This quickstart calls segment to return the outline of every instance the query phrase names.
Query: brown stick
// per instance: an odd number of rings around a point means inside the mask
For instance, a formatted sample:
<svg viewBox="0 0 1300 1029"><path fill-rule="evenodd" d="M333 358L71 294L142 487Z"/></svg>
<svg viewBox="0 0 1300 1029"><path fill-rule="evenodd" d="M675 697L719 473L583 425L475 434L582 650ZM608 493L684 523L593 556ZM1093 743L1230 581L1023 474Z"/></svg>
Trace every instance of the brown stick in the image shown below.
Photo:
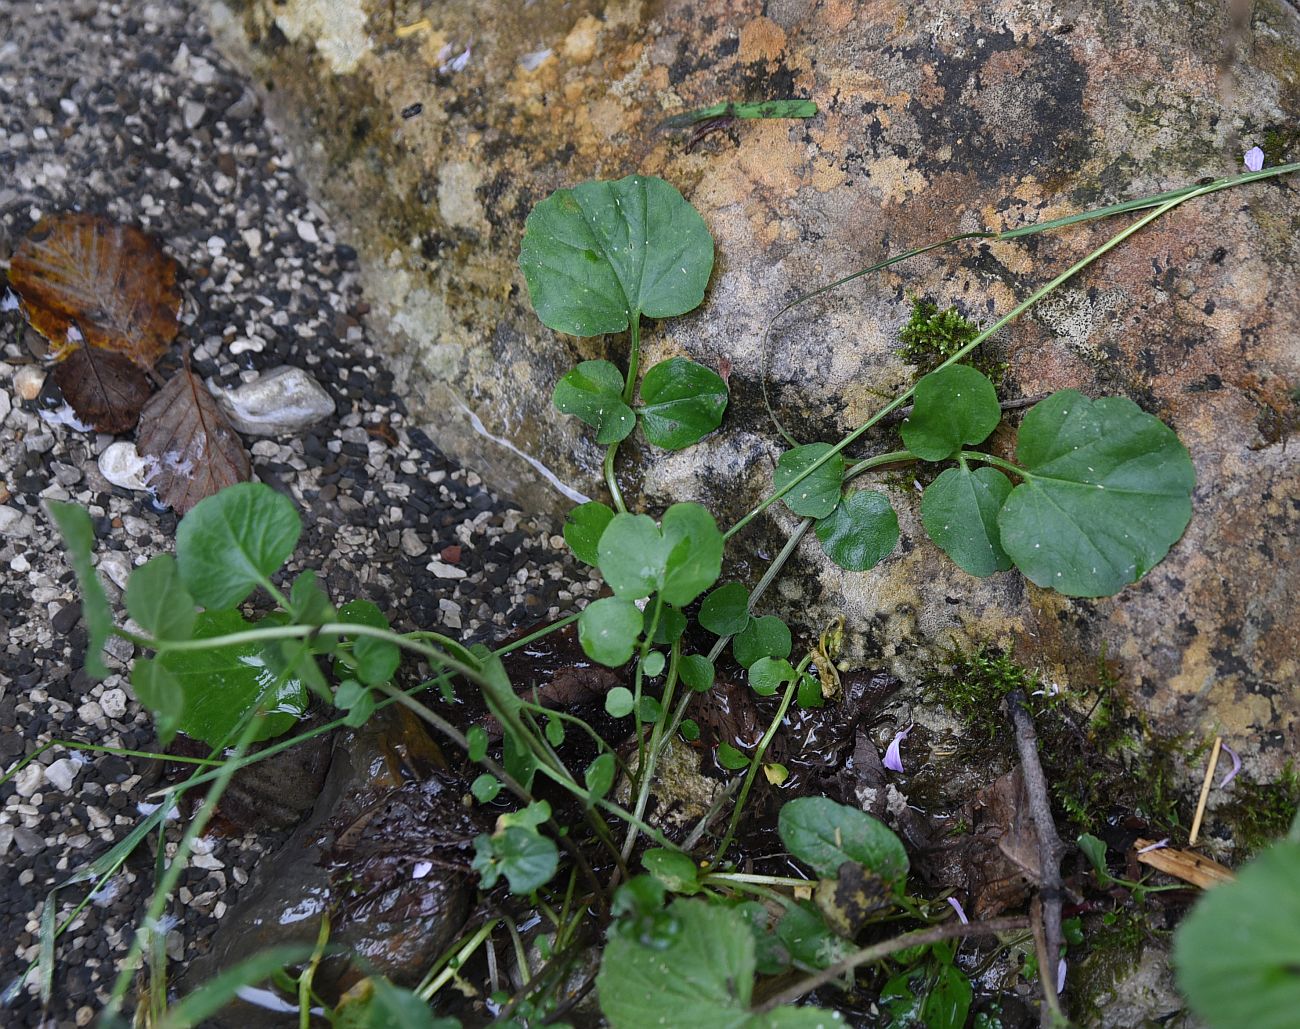
<svg viewBox="0 0 1300 1029"><path fill-rule="evenodd" d="M1222 736L1216 735L1208 763L1189 836L1188 844L1192 847L1196 844L1207 804L1208 798L1222 745Z"/></svg>
<svg viewBox="0 0 1300 1029"><path fill-rule="evenodd" d="M863 948L841 961L773 996L754 1009L753 1014L762 1014L796 1000L815 989L862 965L881 960L895 953L912 947L928 945L949 939L1026 929L1030 921L1021 915L966 924L953 922L912 932Z"/></svg>
<svg viewBox="0 0 1300 1029"><path fill-rule="evenodd" d="M1040 984L1045 998L1039 1023L1046 1027L1059 1023L1063 1018L1057 993L1057 963L1060 959L1063 937L1061 920L1062 892L1060 862L1065 850L1055 827L1046 780L1040 763L1035 726L1026 706L1023 692L1018 690L1008 695L1008 704L1015 731L1015 740L1039 846L1041 918L1036 918L1042 925L1046 955L1040 955Z"/></svg>

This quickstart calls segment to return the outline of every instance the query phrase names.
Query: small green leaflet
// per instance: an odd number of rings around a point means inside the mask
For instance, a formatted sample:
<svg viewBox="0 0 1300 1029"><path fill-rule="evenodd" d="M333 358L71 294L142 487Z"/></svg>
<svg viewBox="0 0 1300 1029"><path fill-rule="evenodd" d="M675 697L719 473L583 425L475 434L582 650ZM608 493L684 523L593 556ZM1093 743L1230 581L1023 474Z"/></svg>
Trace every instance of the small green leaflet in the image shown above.
<svg viewBox="0 0 1300 1029"><path fill-rule="evenodd" d="M617 181L590 181L569 189L562 188L535 206L527 218L519 260L537 317L551 329L581 337L621 331L642 314L654 318L672 317L691 311L701 303L713 264L713 241L703 219L672 185L656 177L634 175Z"/></svg>
<svg viewBox="0 0 1300 1029"><path fill-rule="evenodd" d="M817 522L814 529L825 553L840 567L850 571L865 571L873 567L892 552L900 539L897 516L885 494L874 490L851 491L831 515Z"/></svg>
<svg viewBox="0 0 1300 1029"><path fill-rule="evenodd" d="M698 692L707 691L713 684L715 673L714 666L706 656L695 654L683 656L679 664L679 674L682 681L692 690Z"/></svg>
<svg viewBox="0 0 1300 1029"><path fill-rule="evenodd" d="M476 853L471 865L480 875L482 888L490 889L502 874L507 878L511 894L526 895L546 884L558 869L558 851L554 842L537 831L534 826L509 825L494 835L481 835L474 840Z"/></svg>
<svg viewBox="0 0 1300 1029"><path fill-rule="evenodd" d="M306 709L308 694L301 681L289 678L276 687L277 678L258 645L249 643L206 650L162 652L154 661L175 681L183 700L179 729L188 735L214 746L223 744L249 711L261 703L269 712L255 740L267 739L289 730ZM253 629L236 610L203 612L196 620L193 639L205 639ZM165 683L169 691L177 688Z"/></svg>
<svg viewBox="0 0 1300 1029"><path fill-rule="evenodd" d="M598 546L600 537L614 516L614 512L605 504L593 501L582 504L569 511L563 529L563 535L570 548L578 559L589 565L596 565L598 561Z"/></svg>
<svg viewBox="0 0 1300 1029"><path fill-rule="evenodd" d="M807 797L790 801L783 806L778 817L778 832L793 855L810 866L819 877L835 878L844 861L854 861L886 881L897 884L906 876L909 865L906 852L898 838L884 823L859 810L822 797Z"/></svg>
<svg viewBox="0 0 1300 1029"><path fill-rule="evenodd" d="M611 717L622 718L632 713L634 702L634 695L625 687L617 686L610 689L606 695L605 702L605 710Z"/></svg>
<svg viewBox="0 0 1300 1029"><path fill-rule="evenodd" d="M728 582L714 589L702 602L698 618L704 628L718 636L731 636L740 632L750 623L749 602L749 591L739 582Z"/></svg>
<svg viewBox="0 0 1300 1029"><path fill-rule="evenodd" d="M621 397L625 379L612 363L602 360L583 361L563 377L556 386L553 395L553 404L561 413L573 415L597 430L596 443L606 445L618 442L627 437L635 427L635 415Z"/></svg>
<svg viewBox="0 0 1300 1029"><path fill-rule="evenodd" d="M673 504L665 513L660 527L646 515L619 514L612 519L600 538L598 549L599 568L616 596L628 600L640 599L658 591L666 602L676 607L684 607L715 582L720 572L723 541L711 514L698 503Z"/></svg>
<svg viewBox="0 0 1300 1029"><path fill-rule="evenodd" d="M991 434L1001 419L1001 410L993 384L977 370L967 365L954 364L931 373L919 380L915 388L913 413L901 425L900 434L907 449L926 461L941 461L953 456L965 445L979 444Z"/></svg>
<svg viewBox="0 0 1300 1029"><path fill-rule="evenodd" d="M787 507L796 514L807 517L823 518L831 514L839 503L845 468L843 458L836 453L819 468L803 479L781 498ZM798 447L784 453L780 456L774 475L774 486L778 491L783 489L801 473L831 452L831 444L814 443Z"/></svg>
<svg viewBox="0 0 1300 1029"><path fill-rule="evenodd" d="M789 628L776 616L768 615L751 619L745 628L732 639L732 650L737 662L747 669L763 657L788 658L792 649L792 640Z"/></svg>
<svg viewBox="0 0 1300 1029"><path fill-rule="evenodd" d="M675 357L654 366L645 375L640 385L642 430L650 443L668 450L680 450L697 442L720 425L728 402L727 384L712 370L682 357Z"/></svg>
<svg viewBox="0 0 1300 1029"><path fill-rule="evenodd" d="M130 678L133 690L141 703L153 714L160 743L164 747L172 740L182 723L184 712L184 696L180 682L156 659L138 658L132 666Z"/></svg>
<svg viewBox="0 0 1300 1029"><path fill-rule="evenodd" d="M997 521L999 512L1012 490L1011 483L1002 472L990 467L980 467L972 471L964 461L959 467L946 469L925 489L921 504L922 523L928 535L958 566L971 575L982 577L1011 568L1012 563L1002 547Z"/></svg>
<svg viewBox="0 0 1300 1029"><path fill-rule="evenodd" d="M356 675L366 685L375 685L391 680L400 662L400 649L395 643L375 637L356 635L352 645L352 652L356 665ZM354 623L377 629L389 629L389 622L375 603L367 600L354 600L343 605L339 612L339 620L343 623Z"/></svg>
<svg viewBox="0 0 1300 1029"><path fill-rule="evenodd" d="M616 772L616 764L614 754L607 752L599 755L589 764L584 774L584 783L589 792L588 802L592 803L605 796L612 787Z"/></svg>
<svg viewBox="0 0 1300 1029"><path fill-rule="evenodd" d="M1159 563L1190 522L1195 472L1188 453L1171 429L1124 397L1109 397L1094 401L1073 390L1062 390L1029 410L1019 430L1017 457L1026 479L1011 492L998 517L1002 548L1033 583L1074 597L1111 596Z"/></svg>
<svg viewBox="0 0 1300 1029"><path fill-rule="evenodd" d="M301 522L292 501L262 483L246 482L231 486L201 501L184 516L177 529L176 553L181 579L198 605L210 610L234 607L278 571L295 549L301 530Z"/></svg>
<svg viewBox="0 0 1300 1029"><path fill-rule="evenodd" d="M757 102L726 102L700 108L668 118L662 124L664 128L683 128L711 119L729 117L740 119L806 119L816 116L818 109L816 102L802 99L780 99Z"/></svg>
<svg viewBox="0 0 1300 1029"><path fill-rule="evenodd" d="M184 640L190 638L196 617L194 600L181 583L175 559L170 554L160 554L133 570L128 580L125 598L128 614L157 640Z"/></svg>
<svg viewBox="0 0 1300 1029"><path fill-rule="evenodd" d="M82 613L86 623L88 634L85 667L88 673L98 679L109 675L102 657L103 645L111 633L113 626L112 614L102 585L93 567L94 534L93 525L87 512L76 505L55 501L47 501L47 508L63 537L82 597Z"/></svg>
<svg viewBox="0 0 1300 1029"><path fill-rule="evenodd" d="M1300 921L1300 844L1290 840L1274 844L1241 869L1236 881L1218 886L1204 895L1183 922L1175 935L1173 957L1179 986L1196 1014L1211 1026L1247 1026L1251 1029L1289 1029L1296 1024L1296 1013L1300 1008L1300 935L1295 930Z"/></svg>
<svg viewBox="0 0 1300 1029"><path fill-rule="evenodd" d="M580 643L584 651L591 659L609 667L620 667L630 659L643 627L643 614L632 601L617 597L607 597L594 601L586 607L579 617L578 626Z"/></svg>
<svg viewBox="0 0 1300 1029"><path fill-rule="evenodd" d="M699 892L698 870L693 860L687 854L662 848L650 848L643 853L642 862L647 871L662 882L669 891L683 895L692 895Z"/></svg>
<svg viewBox="0 0 1300 1029"><path fill-rule="evenodd" d="M740 770L748 767L750 763L749 757L733 745L725 741L720 741L717 747L716 755L718 763L724 768L731 770Z"/></svg>
<svg viewBox="0 0 1300 1029"><path fill-rule="evenodd" d="M763 657L753 663L748 670L749 684L756 694L763 696L771 696L783 685L794 680L796 673L789 661L783 658Z"/></svg>

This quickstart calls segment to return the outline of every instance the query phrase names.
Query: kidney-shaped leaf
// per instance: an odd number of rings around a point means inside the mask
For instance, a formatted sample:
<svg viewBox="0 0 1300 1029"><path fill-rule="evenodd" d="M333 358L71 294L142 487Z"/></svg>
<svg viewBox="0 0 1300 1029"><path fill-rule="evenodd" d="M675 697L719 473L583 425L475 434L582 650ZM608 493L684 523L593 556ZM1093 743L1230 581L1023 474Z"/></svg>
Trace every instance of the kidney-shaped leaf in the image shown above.
<svg viewBox="0 0 1300 1029"><path fill-rule="evenodd" d="M993 384L977 370L966 365L956 364L933 372L920 379L915 388L913 412L899 430L908 449L924 460L940 461L952 456L965 444L977 444L987 438L1001 419L1001 410Z"/></svg>
<svg viewBox="0 0 1300 1029"><path fill-rule="evenodd" d="M606 445L621 441L635 429L635 414L622 400L623 376L612 363L603 360L583 361L563 377L554 389L553 404L561 413L573 415L597 430L597 442Z"/></svg>
<svg viewBox="0 0 1300 1029"><path fill-rule="evenodd" d="M864 571L874 566L891 553L899 540L899 529L897 517L886 495L876 490L860 490L849 493L830 515L817 522L814 531L825 553L840 567L852 571Z"/></svg>
<svg viewBox="0 0 1300 1029"><path fill-rule="evenodd" d="M1011 483L1003 473L993 468L983 467L972 470L964 464L958 468L945 469L924 492L921 505L922 523L929 536L958 566L971 575L982 577L1011 568L1011 561L1001 546L997 517L1002 505L1011 492Z"/></svg>
<svg viewBox="0 0 1300 1029"><path fill-rule="evenodd" d="M154 660L178 683L183 700L179 729L186 734L216 747L226 742L248 711L260 703L270 712L255 739L266 739L289 730L306 709L309 695L300 680L289 678L276 687L278 677L258 645L250 643L204 650L164 651ZM244 631L253 627L235 610L204 612L198 616L193 633L194 639L205 639Z"/></svg>
<svg viewBox="0 0 1300 1029"><path fill-rule="evenodd" d="M909 864L905 849L899 839L883 822L859 810L822 797L807 797L790 801L783 806L778 817L778 832L792 854L805 863L822 878L835 878L841 865L846 861L856 862L886 881L897 882L907 875Z"/></svg>
<svg viewBox="0 0 1300 1029"><path fill-rule="evenodd" d="M621 513L611 519L601 535L597 547L598 565L606 581L617 596L632 600L646 597L655 591L662 577L667 555L659 528L648 515Z"/></svg>
<svg viewBox="0 0 1300 1029"><path fill-rule="evenodd" d="M640 388L643 405L641 411L643 432L650 443L668 450L680 450L698 441L720 425L728 400L727 384L712 370L682 357L675 357L654 366L646 373Z"/></svg>
<svg viewBox="0 0 1300 1029"><path fill-rule="evenodd" d="M1300 935L1295 930L1300 921L1300 844L1285 841L1268 849L1241 870L1237 881L1216 887L1202 898L1176 933L1173 957L1179 986L1197 1014L1212 1026L1248 1026L1252 1029L1288 1029L1295 1024L1300 1005Z"/></svg>
<svg viewBox="0 0 1300 1029"><path fill-rule="evenodd" d="M81 342L123 354L147 369L165 352L177 333L181 300L175 286L176 266L153 238L134 227L115 224L97 215L78 213L60 213L43 217L19 244L10 264L9 279L32 326L51 341L59 357Z"/></svg>
<svg viewBox="0 0 1300 1029"><path fill-rule="evenodd" d="M578 621L579 639L584 652L595 661L610 667L620 667L629 660L643 628L643 613L629 600L617 596L596 599L583 610Z"/></svg>
<svg viewBox="0 0 1300 1029"><path fill-rule="evenodd" d="M147 403L140 414L141 427L137 440L138 452L156 461L156 468L149 481L161 501L183 515L201 501L227 487L251 479L251 463L242 442L202 381L193 374L187 363L178 369L162 390Z"/></svg>
<svg viewBox="0 0 1300 1029"><path fill-rule="evenodd" d="M640 314L658 318L684 314L700 304L713 264L713 241L702 218L672 185L656 177L634 175L617 181L593 181L558 190L534 208L527 219L519 260L536 313L547 327L580 337L624 330Z"/></svg>
<svg viewBox="0 0 1300 1029"><path fill-rule="evenodd" d="M680 607L687 605L716 582L721 570L723 538L713 517L706 508L696 502L674 504L666 511L662 520L662 533L667 556L661 590L663 598L667 603Z"/></svg>
<svg viewBox="0 0 1300 1029"><path fill-rule="evenodd" d="M598 546L600 538L614 516L614 512L605 504L594 500L580 505L569 511L563 529L564 538L577 558L585 563L593 566L598 563Z"/></svg>
<svg viewBox="0 0 1300 1029"><path fill-rule="evenodd" d="M844 460L839 454L835 454L815 471L804 478L783 496L783 500L793 513L806 517L823 518L832 513L840 501L844 470ZM780 455L774 475L774 485L779 490L784 488L803 472L833 449L829 443L813 443L795 448Z"/></svg>
<svg viewBox="0 0 1300 1029"><path fill-rule="evenodd" d="M1094 401L1073 390L1062 390L1030 409L1019 431L1017 458L1026 471L1025 481L1014 489L998 515L1002 546L1021 571L1035 583L1074 597L1110 596L1143 575L1164 557L1189 523L1195 474L1188 452L1171 429L1126 398L1110 397Z"/></svg>
<svg viewBox="0 0 1300 1029"><path fill-rule="evenodd" d="M182 581L196 602L207 609L229 608L239 603L280 568L295 549L302 524L292 501L261 483L241 483L199 503L181 521L177 529L176 553Z"/></svg>

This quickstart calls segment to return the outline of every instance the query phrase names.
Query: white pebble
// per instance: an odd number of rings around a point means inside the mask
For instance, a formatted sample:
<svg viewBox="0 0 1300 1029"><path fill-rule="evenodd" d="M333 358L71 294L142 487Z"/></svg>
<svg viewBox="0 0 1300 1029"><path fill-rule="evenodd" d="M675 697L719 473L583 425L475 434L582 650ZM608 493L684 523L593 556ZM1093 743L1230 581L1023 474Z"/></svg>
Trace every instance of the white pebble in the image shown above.
<svg viewBox="0 0 1300 1029"><path fill-rule="evenodd" d="M30 401L36 399L40 393L47 374L38 365L28 364L20 367L14 377L14 383L15 391L21 399Z"/></svg>
<svg viewBox="0 0 1300 1029"><path fill-rule="evenodd" d="M44 771L38 763L33 762L19 771L13 780L16 792L21 797L28 798L37 792L44 780Z"/></svg>
<svg viewBox="0 0 1300 1029"><path fill-rule="evenodd" d="M319 237L315 226L309 221L303 219L296 222L296 230L300 239L308 243L319 243Z"/></svg>
<svg viewBox="0 0 1300 1029"><path fill-rule="evenodd" d="M103 477L116 486L131 490L148 490L150 480L155 473L157 465L154 459L140 455L135 444L127 441L118 441L107 447L98 459L98 467Z"/></svg>
<svg viewBox="0 0 1300 1029"><path fill-rule="evenodd" d="M464 570L435 559L428 564L427 569L437 577L441 578L454 579L465 578L467 574Z"/></svg>
<svg viewBox="0 0 1300 1029"><path fill-rule="evenodd" d="M45 769L45 776L48 782L58 791L66 793L72 789L78 770L78 765L69 759L64 758L54 762Z"/></svg>
<svg viewBox="0 0 1300 1029"><path fill-rule="evenodd" d="M102 714L112 719L121 719L127 714L128 697L122 688L113 688L104 691L99 700L99 704Z"/></svg>

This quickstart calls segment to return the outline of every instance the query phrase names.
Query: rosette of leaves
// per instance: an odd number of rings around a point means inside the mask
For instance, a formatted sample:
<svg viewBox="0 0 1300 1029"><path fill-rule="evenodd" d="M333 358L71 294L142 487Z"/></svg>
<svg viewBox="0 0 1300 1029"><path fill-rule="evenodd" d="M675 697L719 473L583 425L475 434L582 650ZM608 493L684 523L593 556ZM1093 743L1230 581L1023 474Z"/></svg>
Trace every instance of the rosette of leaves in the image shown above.
<svg viewBox="0 0 1300 1029"><path fill-rule="evenodd" d="M548 328L581 337L631 330L635 363L641 317L664 318L688 313L701 303L713 263L713 241L702 218L672 185L656 177L633 175L617 181L593 181L558 190L535 207L527 219L519 260L536 314ZM552 398L557 409L595 428L597 442L608 446L628 437L639 421L650 444L677 451L703 438L720 424L728 399L725 381L708 368L680 356L651 367L640 384L640 406L632 407L634 387L611 361L585 360L559 380Z"/></svg>

